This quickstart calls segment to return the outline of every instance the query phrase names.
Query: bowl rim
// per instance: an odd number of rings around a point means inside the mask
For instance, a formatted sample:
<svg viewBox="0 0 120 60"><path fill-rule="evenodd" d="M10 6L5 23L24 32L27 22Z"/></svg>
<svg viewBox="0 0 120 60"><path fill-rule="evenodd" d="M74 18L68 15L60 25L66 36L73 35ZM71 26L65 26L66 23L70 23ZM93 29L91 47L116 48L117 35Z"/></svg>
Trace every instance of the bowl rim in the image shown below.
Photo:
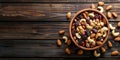
<svg viewBox="0 0 120 60"><path fill-rule="evenodd" d="M70 38L71 38L73 43L78 47L84 50L95 50L103 46L106 42L108 38L109 32L110 34L110 29L108 20L104 14L95 9L94 9L86 8L88 9L84 9L80 10L76 13L75 14L71 20L69 26L69 32ZM108 29L107 34L102 44L102 45L91 48L87 48L79 45L73 38L71 30L72 24L76 16L85 11L93 11L98 13L102 15L104 18L106 22Z"/></svg>

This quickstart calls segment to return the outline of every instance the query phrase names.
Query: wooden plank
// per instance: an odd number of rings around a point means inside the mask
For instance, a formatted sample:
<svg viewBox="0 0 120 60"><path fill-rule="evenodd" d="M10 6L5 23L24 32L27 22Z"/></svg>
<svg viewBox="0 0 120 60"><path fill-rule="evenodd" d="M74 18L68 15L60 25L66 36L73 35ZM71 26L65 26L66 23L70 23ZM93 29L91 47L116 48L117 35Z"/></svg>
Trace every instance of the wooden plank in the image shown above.
<svg viewBox="0 0 120 60"><path fill-rule="evenodd" d="M66 31L66 35L69 35L69 31L68 33L69 29L69 22L0 22L0 39L58 39L59 38L58 31L63 29L64 30ZM115 26L117 26L117 22L109 22L111 23ZM120 30L118 27L117 30L118 31L120 32ZM109 39L112 39L111 34Z"/></svg>
<svg viewBox="0 0 120 60"><path fill-rule="evenodd" d="M120 2L119 0L17 0L19 1L15 0L0 0L0 2L28 2L26 3L30 2L28 3L33 2L31 3L35 2L39 3L37 2L43 3L47 3L56 2L65 3L63 2L67 3L72 2L70 3L77 2L77 3L80 2L84 3L83 2L85 3L90 2L95 2L102 1L110 3L108 2L112 3L110 2L114 3L115 2Z"/></svg>
<svg viewBox="0 0 120 60"><path fill-rule="evenodd" d="M8 3L2 3L2 8L1 6L0 13L1 13L0 16L0 21L67 21L66 17L66 13L69 11L71 11L73 13L72 16L78 11L85 8L89 8L89 5L91 4L22 4L22 5L19 3L10 4ZM118 16L120 16L120 10L119 12L120 7L119 9L120 4L118 3L114 4L111 5L113 5L113 9L110 11L114 11L118 13ZM119 18L115 20L116 21L120 21L120 17L117 17ZM114 21L113 19L110 20L113 21ZM106 5L108 5L107 3ZM59 8L60 7L62 8Z"/></svg>

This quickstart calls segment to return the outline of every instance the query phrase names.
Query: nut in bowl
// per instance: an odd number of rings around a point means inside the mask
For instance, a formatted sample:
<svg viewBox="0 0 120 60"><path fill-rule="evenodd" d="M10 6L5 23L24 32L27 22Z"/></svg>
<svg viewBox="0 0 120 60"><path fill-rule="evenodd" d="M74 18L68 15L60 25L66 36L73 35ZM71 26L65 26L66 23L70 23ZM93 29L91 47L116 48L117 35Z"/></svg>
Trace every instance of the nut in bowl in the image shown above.
<svg viewBox="0 0 120 60"><path fill-rule="evenodd" d="M107 41L109 33L110 30L108 21L105 15L97 10L93 9L84 9L82 10L77 12L71 20L70 24L69 29L70 36L75 45L84 50L94 50L99 48Z"/></svg>

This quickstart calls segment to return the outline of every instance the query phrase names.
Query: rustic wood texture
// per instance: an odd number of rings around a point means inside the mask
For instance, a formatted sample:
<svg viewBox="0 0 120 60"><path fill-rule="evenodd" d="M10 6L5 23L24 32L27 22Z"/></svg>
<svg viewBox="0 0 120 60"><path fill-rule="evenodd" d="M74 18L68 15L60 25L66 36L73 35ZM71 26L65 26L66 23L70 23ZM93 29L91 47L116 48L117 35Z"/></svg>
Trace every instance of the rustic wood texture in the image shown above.
<svg viewBox="0 0 120 60"><path fill-rule="evenodd" d="M68 30L69 28L69 23L70 21L66 19L66 14L69 10L70 11L72 12L72 16L79 10L86 8L90 8L89 7L91 3L95 3L97 7L97 2L100 1L105 1L106 5L105 3L104 9L109 4L113 5L112 12L114 11L118 13L118 18L116 19L110 19L109 22L115 26L117 26L117 22L120 21L120 0L74 0L76 1L72 0L0 0L0 57L82 57L93 57L91 52L84 52L87 53L81 56L80 56L74 53L74 52L70 55L65 54L64 49L68 46L64 45L61 47L60 48L56 46L56 39L58 39L59 38L58 31L62 29L66 31L65 35L69 36ZM101 56L102 57L112 57L110 54L112 50L116 50L117 48L120 52L120 45L118 42L114 42L113 39L112 35L110 33L108 40L112 41L114 47L110 49L111 48L108 48L106 53ZM120 32L120 28L116 28L118 29L116 30ZM118 57L120 56L115 56Z"/></svg>

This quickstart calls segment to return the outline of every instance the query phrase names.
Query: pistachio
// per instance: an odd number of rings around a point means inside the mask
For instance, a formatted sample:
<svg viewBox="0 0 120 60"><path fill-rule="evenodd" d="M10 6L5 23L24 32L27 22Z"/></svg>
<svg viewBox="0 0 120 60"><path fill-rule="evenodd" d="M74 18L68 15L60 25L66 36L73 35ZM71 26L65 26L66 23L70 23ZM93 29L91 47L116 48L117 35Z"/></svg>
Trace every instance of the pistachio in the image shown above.
<svg viewBox="0 0 120 60"><path fill-rule="evenodd" d="M78 50L77 54L80 55L82 55L84 53L83 50Z"/></svg>
<svg viewBox="0 0 120 60"><path fill-rule="evenodd" d="M95 9L95 4L91 4L90 8L93 9Z"/></svg>
<svg viewBox="0 0 120 60"><path fill-rule="evenodd" d="M60 45L61 47L62 43L60 39L57 39L57 42L56 42L59 47Z"/></svg>
<svg viewBox="0 0 120 60"><path fill-rule="evenodd" d="M106 8L107 11L111 9L112 7L112 5L108 5Z"/></svg>
<svg viewBox="0 0 120 60"><path fill-rule="evenodd" d="M116 12L112 12L113 17L115 18L119 17L118 16Z"/></svg>
<svg viewBox="0 0 120 60"><path fill-rule="evenodd" d="M105 3L101 1L99 2L98 3L99 6L103 6L104 4Z"/></svg>
<svg viewBox="0 0 120 60"><path fill-rule="evenodd" d="M71 12L68 12L66 16L68 20L69 19L71 18Z"/></svg>
<svg viewBox="0 0 120 60"><path fill-rule="evenodd" d="M108 19L112 18L112 16L111 12L107 12L107 18L110 18Z"/></svg>
<svg viewBox="0 0 120 60"><path fill-rule="evenodd" d="M115 56L119 55L119 51L115 50L116 51L112 51L111 55L114 56Z"/></svg>
<svg viewBox="0 0 120 60"><path fill-rule="evenodd" d="M113 39L116 41L120 41L120 37L117 37Z"/></svg>
<svg viewBox="0 0 120 60"><path fill-rule="evenodd" d="M109 40L108 42L108 45L111 49L112 45L112 44Z"/></svg>
<svg viewBox="0 0 120 60"><path fill-rule="evenodd" d="M103 7L99 6L98 5L98 9L102 14L104 11Z"/></svg>
<svg viewBox="0 0 120 60"><path fill-rule="evenodd" d="M69 48L66 48L65 51L67 54L71 54L71 52Z"/></svg>
<svg viewBox="0 0 120 60"><path fill-rule="evenodd" d="M118 22L117 26L120 27L120 22Z"/></svg>
<svg viewBox="0 0 120 60"><path fill-rule="evenodd" d="M101 41L97 41L96 43L98 46L102 45L102 42Z"/></svg>
<svg viewBox="0 0 120 60"><path fill-rule="evenodd" d="M107 52L105 51L107 50L103 47L101 47L102 54L103 53Z"/></svg>
<svg viewBox="0 0 120 60"><path fill-rule="evenodd" d="M60 34L60 35L65 33L65 30L61 30L57 33L59 34Z"/></svg>

